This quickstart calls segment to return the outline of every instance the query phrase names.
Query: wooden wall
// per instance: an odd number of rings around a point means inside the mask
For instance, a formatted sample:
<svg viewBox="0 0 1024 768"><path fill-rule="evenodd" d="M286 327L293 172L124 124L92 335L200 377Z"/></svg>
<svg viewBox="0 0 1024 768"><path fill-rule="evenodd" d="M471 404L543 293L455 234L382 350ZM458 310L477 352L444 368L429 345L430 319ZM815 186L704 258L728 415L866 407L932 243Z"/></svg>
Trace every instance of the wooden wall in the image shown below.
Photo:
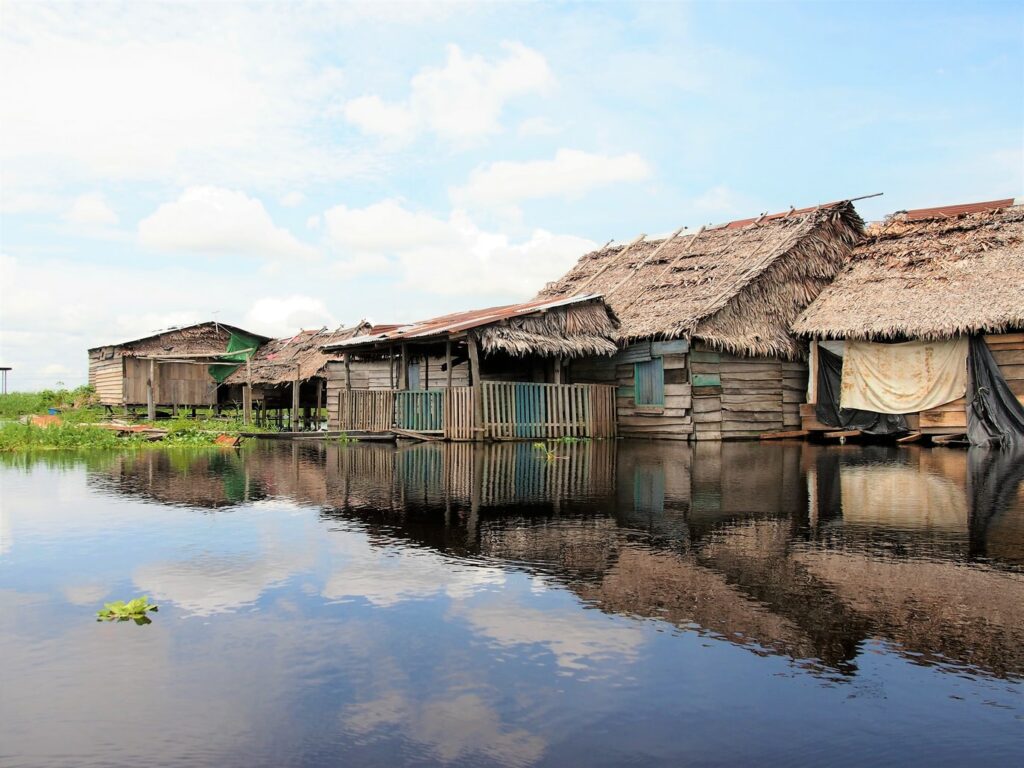
<svg viewBox="0 0 1024 768"><path fill-rule="evenodd" d="M217 403L216 381L209 375L207 365L187 363L159 363L155 365L156 376L154 398L157 405L202 406L211 406ZM126 357L124 361L125 369L125 405L143 405L147 403L147 382L150 364L149 360Z"/></svg>
<svg viewBox="0 0 1024 768"><path fill-rule="evenodd" d="M785 361L774 358L746 357L712 350L698 343L691 353L691 375L693 399L694 436L696 440L741 439L757 438L762 433L794 430L800 428L800 404L804 401L807 378L807 364L800 361Z"/></svg>
<svg viewBox="0 0 1024 768"><path fill-rule="evenodd" d="M104 405L122 405L124 401L124 375L123 364L124 358L118 355L108 359L90 358L89 363L89 384L95 389L100 403Z"/></svg>
<svg viewBox="0 0 1024 768"><path fill-rule="evenodd" d="M743 357L711 350L699 343L691 350L685 341L659 342L649 341L631 345L612 358L591 358L571 363L570 376L573 383L614 383L618 385L617 411L620 436L624 437L693 440L752 439L766 432L798 429L800 422L800 408L806 386L807 366L802 362L790 362L769 358ZM662 356L665 376L663 407L636 406L634 384L634 363Z"/></svg>

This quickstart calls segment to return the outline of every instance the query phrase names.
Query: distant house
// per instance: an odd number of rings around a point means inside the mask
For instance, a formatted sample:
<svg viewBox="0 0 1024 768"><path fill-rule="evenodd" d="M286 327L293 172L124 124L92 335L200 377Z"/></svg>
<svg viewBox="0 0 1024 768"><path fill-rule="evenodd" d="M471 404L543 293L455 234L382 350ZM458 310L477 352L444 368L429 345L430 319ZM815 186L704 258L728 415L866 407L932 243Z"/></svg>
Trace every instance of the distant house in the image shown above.
<svg viewBox="0 0 1024 768"><path fill-rule="evenodd" d="M246 384L252 385L252 410L255 423L262 426L276 425L293 429L300 427L312 428L320 423L320 412L326 405L326 367L330 359L322 348L368 332L372 328L369 323L363 322L351 328L304 330L290 337L269 340L254 353L247 366L240 366L224 379L230 399L239 402L244 402Z"/></svg>
<svg viewBox="0 0 1024 768"><path fill-rule="evenodd" d="M600 294L621 323L614 336L620 347L613 357L575 359L568 370L568 381L617 385L618 431L622 436L708 440L757 437L760 433L798 429L807 373L805 345L790 333L791 322L840 270L863 231L863 223L851 203L846 201L702 228L698 232L651 239L642 236L626 245L615 245L584 255L565 276L537 295L539 300L564 299L583 294Z"/></svg>
<svg viewBox="0 0 1024 768"><path fill-rule="evenodd" d="M332 426L348 431L386 432L394 429L460 440L612 435L614 428L611 387L567 385L564 372L569 359L615 353L617 348L610 338L617 328L615 318L598 296L584 295L460 312L405 325L376 327L364 335L324 345L324 352L335 361L327 366L327 398Z"/></svg>
<svg viewBox="0 0 1024 768"><path fill-rule="evenodd" d="M981 203L898 212L870 228L864 241L853 251L849 264L794 322L792 330L811 339L811 378L803 425L809 429L835 429L836 407L842 407L844 420L853 409L904 417L906 429L937 435L963 433L967 427L968 336L982 336L1008 388L1017 398L1024 399L1024 206L1011 198ZM827 370L830 365L841 371L841 387L828 381Z"/></svg>
<svg viewBox="0 0 1024 768"><path fill-rule="evenodd" d="M111 408L120 407L127 409L144 406L152 410L159 406L172 408L210 406L218 405L218 374L223 371L231 372L269 338L233 326L211 321L168 329L134 340L94 347L88 350L89 364L89 384L95 388L100 403Z"/></svg>

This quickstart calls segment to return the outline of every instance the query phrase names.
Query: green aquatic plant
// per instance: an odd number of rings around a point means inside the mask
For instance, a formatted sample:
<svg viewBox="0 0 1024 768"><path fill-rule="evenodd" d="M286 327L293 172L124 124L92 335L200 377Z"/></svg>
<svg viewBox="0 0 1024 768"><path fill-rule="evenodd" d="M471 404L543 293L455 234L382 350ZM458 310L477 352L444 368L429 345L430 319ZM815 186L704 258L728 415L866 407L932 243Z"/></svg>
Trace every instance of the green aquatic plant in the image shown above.
<svg viewBox="0 0 1024 768"><path fill-rule="evenodd" d="M97 612L97 621L125 621L132 620L139 625L152 623L146 614L150 612L158 612L158 606L150 603L148 596L142 596L131 600L127 602L119 600L111 603L106 603L103 609Z"/></svg>
<svg viewBox="0 0 1024 768"><path fill-rule="evenodd" d="M563 444L573 444L590 442L590 438L584 437L564 436L556 439L552 442Z"/></svg>
<svg viewBox="0 0 1024 768"><path fill-rule="evenodd" d="M533 442L532 447L536 450L543 451L545 456L544 456L547 461L553 461L559 458L555 450L549 448L547 444L543 442Z"/></svg>

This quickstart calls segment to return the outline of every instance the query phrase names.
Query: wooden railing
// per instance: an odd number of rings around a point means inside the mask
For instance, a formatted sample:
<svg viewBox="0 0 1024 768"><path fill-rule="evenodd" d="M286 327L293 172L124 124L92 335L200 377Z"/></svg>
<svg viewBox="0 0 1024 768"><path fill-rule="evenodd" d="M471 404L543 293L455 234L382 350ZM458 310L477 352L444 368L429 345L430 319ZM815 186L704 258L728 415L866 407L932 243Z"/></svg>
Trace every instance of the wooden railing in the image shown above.
<svg viewBox="0 0 1024 768"><path fill-rule="evenodd" d="M395 392L395 423L398 428L418 432L439 434L443 432L443 408L444 394L443 390L409 390Z"/></svg>
<svg viewBox="0 0 1024 768"><path fill-rule="evenodd" d="M615 436L615 387L608 385L580 384L554 384L511 382L482 382L479 388L480 392L483 436L494 439L538 439L570 436L603 438Z"/></svg>
<svg viewBox="0 0 1024 768"><path fill-rule="evenodd" d="M382 390L349 390L339 392L339 428L344 431L386 432L392 429L394 423L395 401L396 390L386 389Z"/></svg>
<svg viewBox="0 0 1024 768"><path fill-rule="evenodd" d="M608 385L582 384L552 384L513 382L483 382L475 388L469 386L438 390L360 390L342 391L339 395L339 429L346 431L385 432L395 428L443 436L447 440L463 441L484 439L505 440L550 439L564 437L610 438L616 436L615 387Z"/></svg>

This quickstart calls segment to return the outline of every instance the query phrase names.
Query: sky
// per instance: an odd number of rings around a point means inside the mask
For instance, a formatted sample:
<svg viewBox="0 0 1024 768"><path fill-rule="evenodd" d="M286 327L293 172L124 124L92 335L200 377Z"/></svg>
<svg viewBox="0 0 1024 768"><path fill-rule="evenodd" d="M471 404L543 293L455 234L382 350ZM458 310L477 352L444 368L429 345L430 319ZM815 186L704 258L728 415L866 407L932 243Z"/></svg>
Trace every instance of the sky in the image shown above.
<svg viewBox="0 0 1024 768"><path fill-rule="evenodd" d="M1011 2L507 3L84 3L0 2L0 365L13 366L8 385L16 391L85 383L88 347L143 336L161 328L212 319L274 336L359 322L405 322L453 311L527 300L589 250L609 242L881 192L856 206L869 221L896 210L1024 196L1024 6Z"/></svg>

